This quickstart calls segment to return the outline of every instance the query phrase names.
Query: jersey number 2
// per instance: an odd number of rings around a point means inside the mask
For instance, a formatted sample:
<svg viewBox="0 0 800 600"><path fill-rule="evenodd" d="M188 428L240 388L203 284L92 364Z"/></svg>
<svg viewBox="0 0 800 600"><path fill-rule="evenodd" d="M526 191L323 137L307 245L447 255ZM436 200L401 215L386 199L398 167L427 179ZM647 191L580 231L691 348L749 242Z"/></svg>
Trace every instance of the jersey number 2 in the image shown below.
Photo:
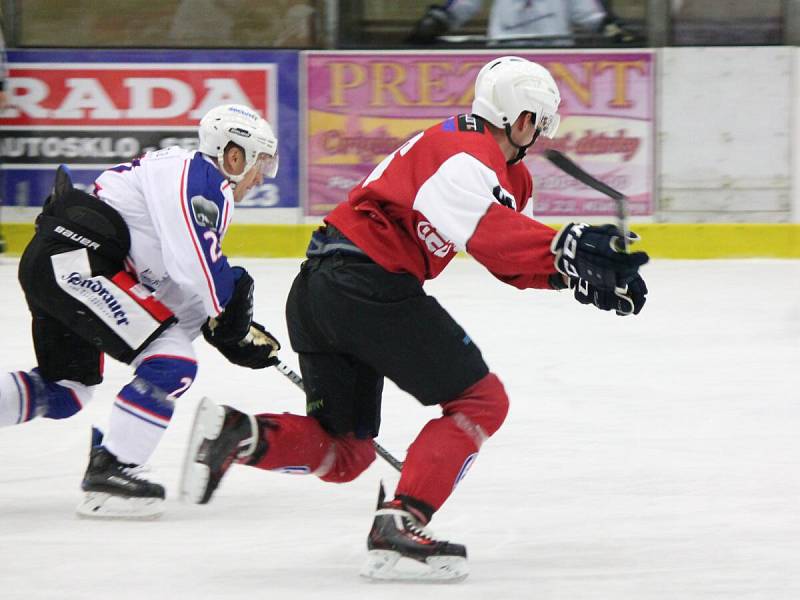
<svg viewBox="0 0 800 600"><path fill-rule="evenodd" d="M216 233L211 230L204 231L203 238L210 242L209 247L209 254L212 263L216 263L219 259L221 255L221 248L219 243L219 239Z"/></svg>

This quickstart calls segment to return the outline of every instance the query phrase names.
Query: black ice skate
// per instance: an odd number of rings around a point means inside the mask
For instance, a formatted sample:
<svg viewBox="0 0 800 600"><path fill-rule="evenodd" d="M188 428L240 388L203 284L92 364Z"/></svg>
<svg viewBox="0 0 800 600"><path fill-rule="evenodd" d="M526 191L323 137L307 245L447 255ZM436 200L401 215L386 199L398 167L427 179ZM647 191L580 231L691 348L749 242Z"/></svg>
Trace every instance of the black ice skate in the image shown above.
<svg viewBox="0 0 800 600"><path fill-rule="evenodd" d="M260 438L258 425L254 417L227 406L216 405L209 398L203 398L197 408L181 476L180 496L182 500L203 504L208 503L224 475L234 462L253 462L266 452L266 442Z"/></svg>
<svg viewBox="0 0 800 600"><path fill-rule="evenodd" d="M86 495L77 509L79 516L93 518L146 519L158 518L163 511L163 504L165 497L164 486L136 477L137 465L121 463L114 454L99 444L91 447L89 463L81 486ZM93 429L93 442L97 438Z"/></svg>
<svg viewBox="0 0 800 600"><path fill-rule="evenodd" d="M468 574L466 558L467 554L465 546L436 539L431 531L426 529L412 513L398 500L384 502L384 490L381 484L377 512L367 541L368 551L368 559L361 571L361 576L376 581L411 581L454 582L463 580Z"/></svg>

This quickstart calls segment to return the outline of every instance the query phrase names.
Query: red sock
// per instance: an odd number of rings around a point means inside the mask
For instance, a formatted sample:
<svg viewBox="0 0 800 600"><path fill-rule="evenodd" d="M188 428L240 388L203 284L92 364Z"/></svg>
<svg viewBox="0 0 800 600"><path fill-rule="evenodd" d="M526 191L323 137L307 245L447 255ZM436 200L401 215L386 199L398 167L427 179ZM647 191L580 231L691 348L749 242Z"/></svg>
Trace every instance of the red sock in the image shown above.
<svg viewBox="0 0 800 600"><path fill-rule="evenodd" d="M253 466L268 470L277 470L289 473L314 474L324 481L340 483L350 481L356 477L368 467L375 458L374 448L371 440L360 440L351 436L335 437L327 433L312 417L284 414L262 414L255 416L262 427L262 435L266 437L268 447L266 452Z"/></svg>

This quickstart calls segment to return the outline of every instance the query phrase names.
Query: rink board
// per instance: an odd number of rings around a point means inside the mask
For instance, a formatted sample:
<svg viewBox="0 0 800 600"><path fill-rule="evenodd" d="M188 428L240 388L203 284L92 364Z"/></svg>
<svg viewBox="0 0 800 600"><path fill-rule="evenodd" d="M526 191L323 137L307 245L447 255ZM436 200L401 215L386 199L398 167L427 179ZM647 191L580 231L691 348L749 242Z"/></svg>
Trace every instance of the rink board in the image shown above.
<svg viewBox="0 0 800 600"><path fill-rule="evenodd" d="M635 224L631 227L642 237L641 249L645 250L654 258L670 258L693 259L762 257L767 258L800 258L800 224ZM302 257L311 234L316 225L256 224L232 224L223 243L225 253L231 256L274 258ZM19 255L33 233L33 226L28 224L8 223L1 226L7 242L7 254Z"/></svg>

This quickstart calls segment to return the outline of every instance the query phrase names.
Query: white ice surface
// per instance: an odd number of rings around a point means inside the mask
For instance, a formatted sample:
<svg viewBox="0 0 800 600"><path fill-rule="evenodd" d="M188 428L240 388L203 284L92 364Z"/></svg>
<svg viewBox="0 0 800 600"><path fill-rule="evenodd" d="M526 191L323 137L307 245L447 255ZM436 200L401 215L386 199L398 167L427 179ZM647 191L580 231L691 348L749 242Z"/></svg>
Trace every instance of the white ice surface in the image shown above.
<svg viewBox="0 0 800 600"><path fill-rule="evenodd" d="M64 422L40 420L0 432L0 599L69 599L401 599L672 600L717 599L795 600L800 592L800 261L656 261L644 270L652 295L642 316L624 319L576 304L566 293L522 292L502 285L471 260L457 260L428 288L477 341L489 365L504 381L513 405L504 427L486 444L476 465L433 521L436 533L469 547L471 575L464 583L451 586L368 584L357 578L380 478L393 486L397 475L380 458L354 483L336 486L308 477L281 475L235 465L209 506L186 506L175 500L178 471L192 410L202 394L249 411L302 411L303 399L293 384L275 371L252 372L232 367L199 340L200 371L195 385L179 403L172 422L152 460L152 478L168 486L167 514L158 522L91 522L74 516L93 423L105 426L114 394L130 378L127 367L109 360L105 385L84 412ZM256 277L256 317L285 342L284 360L296 369L296 356L289 350L282 306L299 260L241 261ZM16 281L16 261L1 259L3 370L28 369L34 364L27 312ZM400 457L423 424L438 413L387 385L380 443Z"/></svg>

